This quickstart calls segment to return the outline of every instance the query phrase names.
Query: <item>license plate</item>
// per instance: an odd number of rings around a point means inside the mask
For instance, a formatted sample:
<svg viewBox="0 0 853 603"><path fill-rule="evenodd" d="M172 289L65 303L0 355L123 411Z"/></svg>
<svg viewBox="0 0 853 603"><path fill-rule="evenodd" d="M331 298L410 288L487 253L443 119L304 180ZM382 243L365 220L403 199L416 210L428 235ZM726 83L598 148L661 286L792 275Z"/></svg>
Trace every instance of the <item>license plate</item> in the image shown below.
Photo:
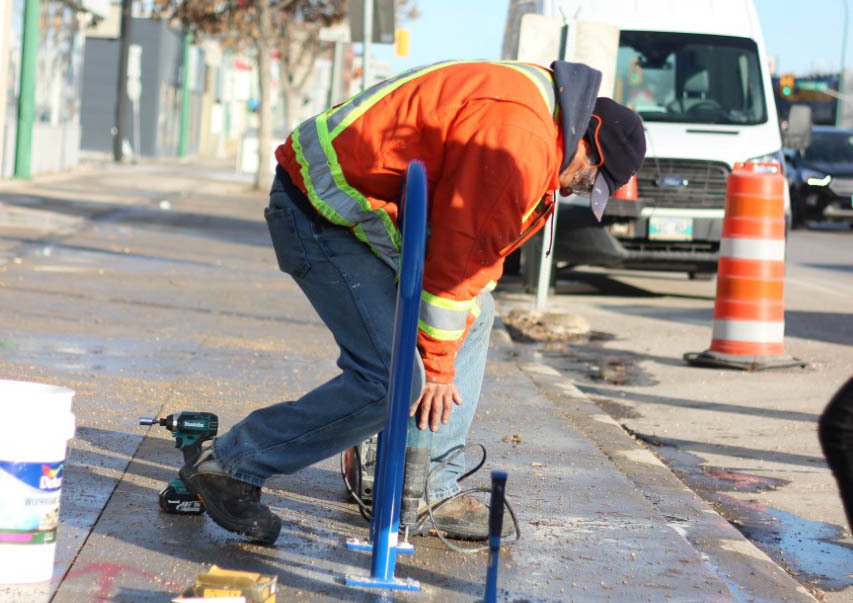
<svg viewBox="0 0 853 603"><path fill-rule="evenodd" d="M671 217L650 217L649 222L649 239L658 240L692 240L693 236L693 222L692 218Z"/></svg>

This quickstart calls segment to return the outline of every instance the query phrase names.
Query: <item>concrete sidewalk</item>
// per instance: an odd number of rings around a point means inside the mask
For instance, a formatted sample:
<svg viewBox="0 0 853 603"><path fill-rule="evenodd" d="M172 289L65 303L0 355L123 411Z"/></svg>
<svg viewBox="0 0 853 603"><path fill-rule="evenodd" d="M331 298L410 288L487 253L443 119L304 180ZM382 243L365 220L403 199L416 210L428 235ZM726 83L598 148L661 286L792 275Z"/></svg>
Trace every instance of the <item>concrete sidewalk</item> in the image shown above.
<svg viewBox="0 0 853 603"><path fill-rule="evenodd" d="M367 525L345 496L336 458L269 482L264 499L285 521L275 549L248 545L205 518L172 517L158 512L157 491L176 474L181 456L165 429L137 427L137 417L191 409L217 412L224 429L256 407L292 398L335 374L335 344L294 283L277 269L261 212L266 200L214 163L194 162L101 169L28 184L0 186L0 373L2 377L55 383L74 388L78 430L66 467L55 578L50 585L0 588L2 601L168 601L211 564L276 574L281 588L280 600L375 600L378 593L344 587L341 579L345 573L368 573L369 555L343 549L346 537L366 537ZM470 438L489 449L487 467L509 471L507 491L521 522L522 540L502 553L501 599L517 601L617 600L634 601L812 600L807 592L690 491L562 376L530 359L497 327L492 339L484 393ZM397 576L421 581L421 593L393 594L393 599L454 601L482 599L487 555L452 553L434 538L414 538L415 555L398 559ZM471 478L472 485L487 483L488 470Z"/></svg>

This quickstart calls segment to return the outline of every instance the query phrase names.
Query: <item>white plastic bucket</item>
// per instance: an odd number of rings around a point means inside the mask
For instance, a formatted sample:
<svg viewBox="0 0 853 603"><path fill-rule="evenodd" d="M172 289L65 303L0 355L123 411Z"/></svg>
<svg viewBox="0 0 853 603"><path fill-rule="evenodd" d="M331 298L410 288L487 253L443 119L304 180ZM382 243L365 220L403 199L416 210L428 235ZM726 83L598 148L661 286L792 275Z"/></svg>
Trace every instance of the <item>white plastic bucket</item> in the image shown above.
<svg viewBox="0 0 853 603"><path fill-rule="evenodd" d="M0 584L16 584L46 581L52 578L62 480L68 440L74 435L75 422L71 407L73 391L66 388L40 383L0 380L0 496Z"/></svg>

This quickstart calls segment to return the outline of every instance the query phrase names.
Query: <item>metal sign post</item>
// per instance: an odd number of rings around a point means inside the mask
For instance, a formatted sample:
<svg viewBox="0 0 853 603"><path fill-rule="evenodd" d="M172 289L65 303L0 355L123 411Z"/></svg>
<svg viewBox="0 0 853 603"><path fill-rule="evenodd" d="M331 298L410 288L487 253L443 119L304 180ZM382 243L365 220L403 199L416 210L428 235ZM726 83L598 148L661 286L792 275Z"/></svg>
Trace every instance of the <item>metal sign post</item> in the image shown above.
<svg viewBox="0 0 853 603"><path fill-rule="evenodd" d="M371 75L370 70L371 48L373 33L373 12L374 4L372 0L366 0L364 3L363 26L364 30L364 39L362 43L362 91L370 87Z"/></svg>
<svg viewBox="0 0 853 603"><path fill-rule="evenodd" d="M349 14L350 36L350 42L362 42L362 91L373 85L370 61L371 43L393 44L395 40L395 0L351 0Z"/></svg>
<svg viewBox="0 0 853 603"><path fill-rule="evenodd" d="M546 307L551 278L553 262L553 249L555 237L557 214L559 207L559 198L558 197L554 205L553 215L550 220L552 226L549 230L547 226L543 229L542 246L540 252L539 270L536 293L536 303L535 310L542 312Z"/></svg>

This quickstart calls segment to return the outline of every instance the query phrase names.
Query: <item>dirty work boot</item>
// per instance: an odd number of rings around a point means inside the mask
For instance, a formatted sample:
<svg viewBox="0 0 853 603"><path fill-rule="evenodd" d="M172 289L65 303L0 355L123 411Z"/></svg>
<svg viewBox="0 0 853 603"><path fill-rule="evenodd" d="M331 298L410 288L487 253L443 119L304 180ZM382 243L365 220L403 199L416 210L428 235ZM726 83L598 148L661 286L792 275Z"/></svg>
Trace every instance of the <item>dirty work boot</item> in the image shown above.
<svg viewBox="0 0 853 603"><path fill-rule="evenodd" d="M474 541L483 541L488 540L488 530L489 508L485 503L471 495L466 494L451 500L433 512L435 527L430 520L424 504L421 512L423 533L427 533L435 528L449 538ZM509 514L505 512L501 536L505 538L513 535L515 531ZM441 502L432 504L433 508Z"/></svg>
<svg viewBox="0 0 853 603"><path fill-rule="evenodd" d="M212 519L222 527L259 543L270 545L276 541L281 528L281 520L266 506L260 503L261 487L230 478L214 456L212 450L206 450L197 459L186 464L179 470L179 475L190 491L200 497Z"/></svg>

